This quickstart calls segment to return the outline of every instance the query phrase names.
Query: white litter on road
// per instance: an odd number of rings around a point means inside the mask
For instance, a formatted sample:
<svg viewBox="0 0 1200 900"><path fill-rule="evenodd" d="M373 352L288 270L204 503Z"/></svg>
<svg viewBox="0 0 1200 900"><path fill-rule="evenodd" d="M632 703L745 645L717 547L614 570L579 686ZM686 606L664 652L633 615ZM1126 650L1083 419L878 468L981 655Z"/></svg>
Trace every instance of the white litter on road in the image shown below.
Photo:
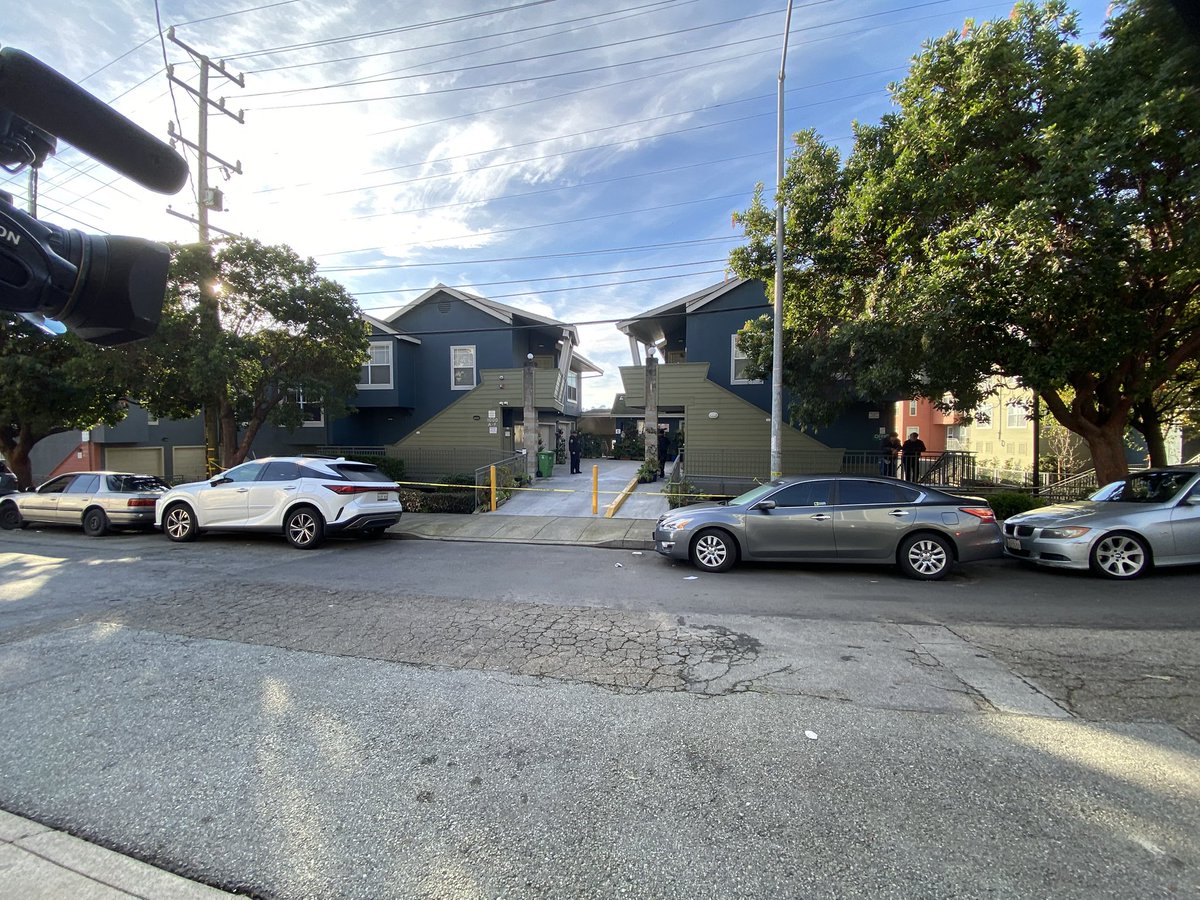
<svg viewBox="0 0 1200 900"><path fill-rule="evenodd" d="M811 740L815 740L819 737L816 733L810 730L806 730L804 735Z"/></svg>

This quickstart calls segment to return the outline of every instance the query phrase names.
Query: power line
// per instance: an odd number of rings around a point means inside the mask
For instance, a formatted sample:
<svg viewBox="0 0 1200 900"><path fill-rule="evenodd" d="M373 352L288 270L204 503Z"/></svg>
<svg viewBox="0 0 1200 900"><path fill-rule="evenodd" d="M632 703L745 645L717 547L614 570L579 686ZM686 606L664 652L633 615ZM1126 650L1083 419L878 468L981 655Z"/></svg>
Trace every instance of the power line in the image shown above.
<svg viewBox="0 0 1200 900"><path fill-rule="evenodd" d="M700 275L722 274L726 269L714 269L673 275L659 276L649 278L624 280L620 281L560 288L549 291L539 291L538 295L553 295L584 290L592 290L603 287L621 287L633 284L648 283L692 277ZM403 288L399 289L368 291L357 291L353 292L355 296L367 296L383 294L412 293L425 292L426 288ZM511 297L528 297L529 291L494 295L489 299L501 299ZM460 288L461 291L469 288ZM615 321L625 321L621 319Z"/></svg>
<svg viewBox="0 0 1200 900"><path fill-rule="evenodd" d="M741 236L729 236L623 247L586 250L547 254L491 258L472 260L458 260L448 263L444 261L424 263L411 262L388 264L377 264L366 266L352 266L320 267L323 272L379 271L393 269L423 268L452 265L457 266L503 263L572 258L617 253L647 252L703 244L741 240Z"/></svg>

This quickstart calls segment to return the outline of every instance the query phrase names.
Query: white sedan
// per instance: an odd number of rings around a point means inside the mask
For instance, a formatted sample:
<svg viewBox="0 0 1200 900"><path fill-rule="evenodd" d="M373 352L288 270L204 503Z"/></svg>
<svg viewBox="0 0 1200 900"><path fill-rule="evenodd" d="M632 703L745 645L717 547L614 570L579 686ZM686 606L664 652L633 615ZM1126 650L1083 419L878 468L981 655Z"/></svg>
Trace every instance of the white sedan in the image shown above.
<svg viewBox="0 0 1200 900"><path fill-rule="evenodd" d="M296 457L275 457L243 463L209 480L177 486L161 497L157 505L155 523L172 541L193 541L201 530L281 532L294 547L308 549L318 546L326 535L345 533L377 538L400 520L403 510L396 483L374 465L340 458Z"/></svg>

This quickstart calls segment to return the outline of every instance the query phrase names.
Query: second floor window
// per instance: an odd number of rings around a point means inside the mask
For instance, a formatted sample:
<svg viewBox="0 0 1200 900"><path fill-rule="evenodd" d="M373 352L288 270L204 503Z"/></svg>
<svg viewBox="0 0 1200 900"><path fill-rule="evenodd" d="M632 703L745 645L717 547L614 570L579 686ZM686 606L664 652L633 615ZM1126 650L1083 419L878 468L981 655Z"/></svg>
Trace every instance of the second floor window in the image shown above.
<svg viewBox="0 0 1200 900"><path fill-rule="evenodd" d="M1027 413L1022 405L1015 403L1011 403L1007 405L1007 420L1006 424L1009 429L1022 429L1026 427L1028 419Z"/></svg>
<svg viewBox="0 0 1200 900"><path fill-rule="evenodd" d="M451 386L453 390L466 390L473 389L476 385L476 349L474 345L468 346L451 346L452 381Z"/></svg>
<svg viewBox="0 0 1200 900"><path fill-rule="evenodd" d="M306 399L303 387L295 392L295 398L301 414L302 423L303 427L316 427L324 425L323 408L322 403Z"/></svg>
<svg viewBox="0 0 1200 900"><path fill-rule="evenodd" d="M747 356L738 346L736 333L731 338L731 374L730 379L732 384L754 384L761 383L761 380L752 379L745 373L750 361Z"/></svg>
<svg viewBox="0 0 1200 900"><path fill-rule="evenodd" d="M579 403L579 373L574 371L570 371L567 377L567 401L571 403Z"/></svg>
<svg viewBox="0 0 1200 900"><path fill-rule="evenodd" d="M918 401L914 400L909 400L909 417L915 417L918 412Z"/></svg>
<svg viewBox="0 0 1200 900"><path fill-rule="evenodd" d="M367 362L362 367L357 387L361 389L387 389L393 387L392 376L392 348L389 342L371 342L369 346L369 353Z"/></svg>

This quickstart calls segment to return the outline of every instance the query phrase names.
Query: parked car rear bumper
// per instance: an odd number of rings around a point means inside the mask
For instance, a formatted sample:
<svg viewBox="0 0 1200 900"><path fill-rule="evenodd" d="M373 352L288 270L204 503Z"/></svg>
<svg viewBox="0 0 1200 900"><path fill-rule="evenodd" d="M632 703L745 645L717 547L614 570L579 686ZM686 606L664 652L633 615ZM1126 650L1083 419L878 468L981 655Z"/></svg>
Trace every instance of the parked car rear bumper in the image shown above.
<svg viewBox="0 0 1200 900"><path fill-rule="evenodd" d="M326 523L325 532L332 534L357 531L378 528L388 528L398 524L401 518L401 513L396 511L391 512L365 513L354 516L344 521Z"/></svg>

